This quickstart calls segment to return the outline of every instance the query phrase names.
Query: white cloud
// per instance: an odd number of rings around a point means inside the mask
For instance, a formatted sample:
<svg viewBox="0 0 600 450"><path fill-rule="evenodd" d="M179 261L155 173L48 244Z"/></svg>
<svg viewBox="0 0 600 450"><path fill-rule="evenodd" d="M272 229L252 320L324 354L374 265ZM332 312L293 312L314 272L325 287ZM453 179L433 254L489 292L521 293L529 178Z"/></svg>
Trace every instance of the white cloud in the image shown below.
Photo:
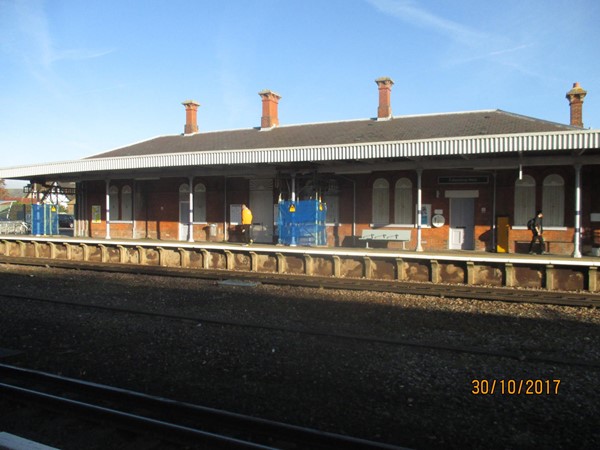
<svg viewBox="0 0 600 450"><path fill-rule="evenodd" d="M12 4L12 12L5 6L3 13L14 16L14 21L10 31L2 34L3 48L21 57L33 71L46 71L51 70L53 64L62 61L77 61L98 58L114 52L114 49L92 50L79 48L67 49L61 49L56 46L50 30L48 19L45 12L45 2L41 0L33 0L29 1L17 1Z"/></svg>
<svg viewBox="0 0 600 450"><path fill-rule="evenodd" d="M436 15L420 7L412 0L366 0L373 6L383 13L387 14L414 25L422 28L426 28L447 36L462 43L471 44L486 37L485 34L457 22L452 21Z"/></svg>

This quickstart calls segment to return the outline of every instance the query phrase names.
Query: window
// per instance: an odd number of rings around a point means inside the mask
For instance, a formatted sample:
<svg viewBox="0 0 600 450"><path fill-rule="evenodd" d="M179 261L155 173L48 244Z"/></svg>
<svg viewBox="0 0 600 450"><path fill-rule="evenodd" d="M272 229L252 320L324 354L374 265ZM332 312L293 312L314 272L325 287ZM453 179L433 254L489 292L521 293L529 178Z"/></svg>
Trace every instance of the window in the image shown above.
<svg viewBox="0 0 600 450"><path fill-rule="evenodd" d="M536 211L535 202L535 180L530 175L524 175L522 179L515 182L515 189L514 200L515 204L514 209L514 226L526 226L528 220L534 216Z"/></svg>
<svg viewBox="0 0 600 450"><path fill-rule="evenodd" d="M200 183L195 186L194 191L194 209L193 207L194 222L206 222L206 188L204 184Z"/></svg>
<svg viewBox="0 0 600 450"><path fill-rule="evenodd" d="M544 216L543 222L545 227L564 227L564 179L559 175L553 174L546 177L543 182L543 192L542 209Z"/></svg>
<svg viewBox="0 0 600 450"><path fill-rule="evenodd" d="M119 191L116 186L110 186L109 191L109 212L111 221L119 220L119 200L118 195Z"/></svg>
<svg viewBox="0 0 600 450"><path fill-rule="evenodd" d="M186 183L180 185L179 190L179 201L189 201L189 188L188 184L184 184Z"/></svg>
<svg viewBox="0 0 600 450"><path fill-rule="evenodd" d="M401 224L410 225L414 224L412 216L412 182L407 178L401 178L396 182L395 189L395 224Z"/></svg>
<svg viewBox="0 0 600 450"><path fill-rule="evenodd" d="M378 178L373 184L372 199L372 220L374 225L385 225L389 224L389 185L388 181L382 178Z"/></svg>
<svg viewBox="0 0 600 450"><path fill-rule="evenodd" d="M326 214L326 224L339 224L339 197L336 193L336 195L325 194L323 200L327 207Z"/></svg>
<svg viewBox="0 0 600 450"><path fill-rule="evenodd" d="M130 221L132 220L132 190L130 186L126 185L121 189L121 220Z"/></svg>

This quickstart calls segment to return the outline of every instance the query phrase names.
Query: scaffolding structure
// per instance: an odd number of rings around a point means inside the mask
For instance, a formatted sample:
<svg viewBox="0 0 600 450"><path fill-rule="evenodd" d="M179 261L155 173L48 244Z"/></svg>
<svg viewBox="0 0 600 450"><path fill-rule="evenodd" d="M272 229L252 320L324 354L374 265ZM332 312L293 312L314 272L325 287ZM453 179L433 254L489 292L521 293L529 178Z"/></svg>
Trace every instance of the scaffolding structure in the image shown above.
<svg viewBox="0 0 600 450"><path fill-rule="evenodd" d="M282 201L278 203L278 220L279 244L293 246L297 245L306 246L325 246L327 243L326 228L325 224L326 216L326 204L318 200Z"/></svg>

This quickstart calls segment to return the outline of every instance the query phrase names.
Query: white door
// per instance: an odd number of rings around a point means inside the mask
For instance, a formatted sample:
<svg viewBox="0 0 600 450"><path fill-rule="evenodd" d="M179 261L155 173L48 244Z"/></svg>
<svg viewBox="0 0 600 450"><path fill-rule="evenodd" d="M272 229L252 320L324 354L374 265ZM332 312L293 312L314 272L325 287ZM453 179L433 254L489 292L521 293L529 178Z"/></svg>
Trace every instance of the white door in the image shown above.
<svg viewBox="0 0 600 450"><path fill-rule="evenodd" d="M188 240L189 236L190 229L189 222L189 201L180 201L179 206L179 240Z"/></svg>
<svg viewBox="0 0 600 450"><path fill-rule="evenodd" d="M253 215L253 223L251 227L251 234L253 241L261 243L273 243L273 237L274 218L273 213L273 185L272 180L250 180L250 189L249 206Z"/></svg>
<svg viewBox="0 0 600 450"><path fill-rule="evenodd" d="M451 249L474 250L474 198L450 198L450 225L449 248Z"/></svg>

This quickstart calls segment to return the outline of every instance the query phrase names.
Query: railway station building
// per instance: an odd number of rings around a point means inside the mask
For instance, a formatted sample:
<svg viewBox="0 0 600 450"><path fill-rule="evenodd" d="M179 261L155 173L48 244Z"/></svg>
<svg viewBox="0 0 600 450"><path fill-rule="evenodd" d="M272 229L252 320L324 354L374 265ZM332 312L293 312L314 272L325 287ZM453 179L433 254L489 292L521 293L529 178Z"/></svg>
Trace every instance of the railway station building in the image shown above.
<svg viewBox="0 0 600 450"><path fill-rule="evenodd" d="M389 77L376 80L378 100L376 117L358 120L294 125L280 124L278 112L281 95L269 90L260 91L262 114L255 128L204 133L198 123L199 102L186 100L184 133L155 138L79 160L0 169L0 178L26 180L41 190L59 183L76 183L75 236L111 239L151 239L196 242L240 241L240 206L247 203L253 212L252 232L256 243L278 244L278 203L314 200L325 210L325 245L332 247L383 246L417 251L470 250L513 253L527 251L531 235L525 224L539 209L544 211L545 236L551 253L580 256L600 245L600 130L584 129L582 107L586 92L577 82L566 94L570 111L570 124L561 124L498 110L393 116L391 97L394 82Z"/></svg>

